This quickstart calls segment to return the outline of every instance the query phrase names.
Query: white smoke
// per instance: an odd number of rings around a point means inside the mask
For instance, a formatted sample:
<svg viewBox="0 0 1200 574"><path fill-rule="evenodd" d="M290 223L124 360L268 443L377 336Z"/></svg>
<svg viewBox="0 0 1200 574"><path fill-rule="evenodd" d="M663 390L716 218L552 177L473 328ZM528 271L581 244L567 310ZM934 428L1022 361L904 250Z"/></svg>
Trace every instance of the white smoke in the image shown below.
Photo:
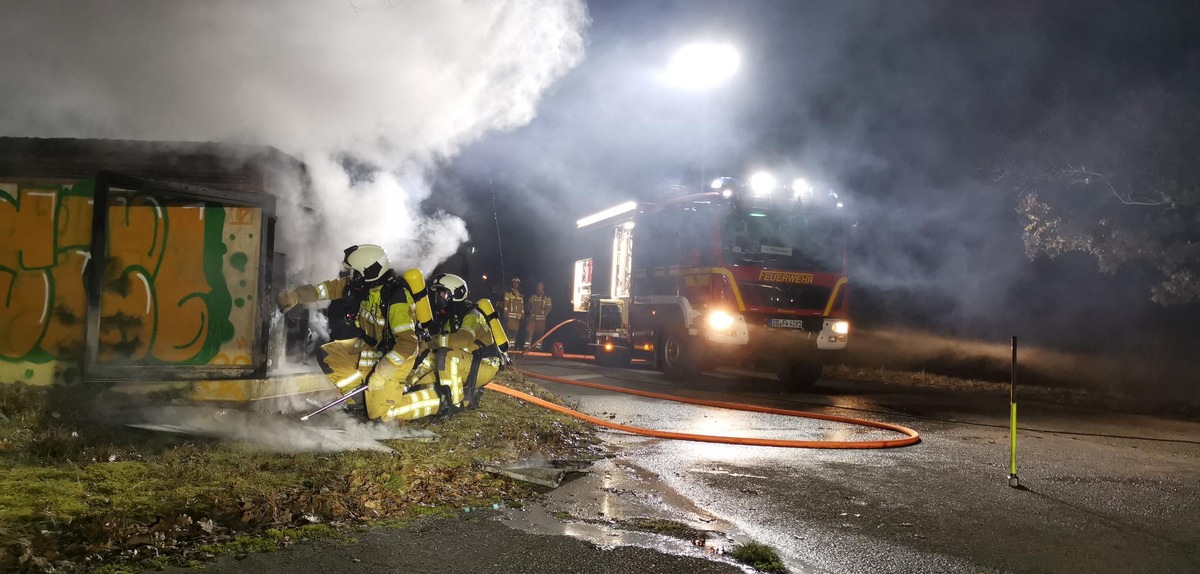
<svg viewBox="0 0 1200 574"><path fill-rule="evenodd" d="M279 242L297 279L318 280L336 272L342 248L354 243L380 243L391 249L397 265L417 265L427 270L466 239L465 225L452 214L423 217L418 206L428 196L427 169L489 131L513 129L532 120L540 94L581 59L587 16L581 0L484 0L426 1L312 0L169 2L158 0L7 0L0 12L0 134L42 137L90 137L175 141L210 141L272 145L308 164L316 198L280 197ZM347 174L346 158L366 168Z"/></svg>

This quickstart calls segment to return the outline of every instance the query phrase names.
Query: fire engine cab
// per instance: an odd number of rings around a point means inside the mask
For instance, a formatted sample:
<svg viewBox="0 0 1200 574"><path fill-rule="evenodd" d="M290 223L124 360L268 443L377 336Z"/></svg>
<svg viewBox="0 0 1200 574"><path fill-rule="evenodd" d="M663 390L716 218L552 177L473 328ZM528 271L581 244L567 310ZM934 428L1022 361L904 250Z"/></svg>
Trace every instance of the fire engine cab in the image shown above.
<svg viewBox="0 0 1200 574"><path fill-rule="evenodd" d="M599 364L624 367L634 358L647 359L674 381L723 366L776 373L786 385L806 389L818 380L826 363L847 345L850 324L848 319L847 242L853 223L841 198L834 192L819 193L801 178L786 187L764 172L745 181L720 177L700 193L675 192L645 203L628 202L577 220L579 231L592 239L592 256L576 261L572 307L586 326L586 337Z"/></svg>

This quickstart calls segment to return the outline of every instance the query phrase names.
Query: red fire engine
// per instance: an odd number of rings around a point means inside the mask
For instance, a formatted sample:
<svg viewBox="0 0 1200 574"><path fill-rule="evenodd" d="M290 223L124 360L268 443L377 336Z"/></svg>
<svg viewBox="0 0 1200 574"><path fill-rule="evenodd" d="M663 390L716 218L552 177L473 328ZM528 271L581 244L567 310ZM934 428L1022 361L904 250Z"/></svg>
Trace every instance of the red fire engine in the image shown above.
<svg viewBox="0 0 1200 574"><path fill-rule="evenodd" d="M744 184L733 178L717 178L704 193L671 195L649 203L628 202L578 220L577 228L599 242L593 257L576 261L573 302L598 362L612 366L626 365L634 358L648 359L674 381L722 366L774 372L788 385L800 389L815 384L829 359L848 344L847 240L853 223L836 193L818 193L802 179L781 187L769 174L759 173ZM596 281L602 271L610 271L607 281Z"/></svg>

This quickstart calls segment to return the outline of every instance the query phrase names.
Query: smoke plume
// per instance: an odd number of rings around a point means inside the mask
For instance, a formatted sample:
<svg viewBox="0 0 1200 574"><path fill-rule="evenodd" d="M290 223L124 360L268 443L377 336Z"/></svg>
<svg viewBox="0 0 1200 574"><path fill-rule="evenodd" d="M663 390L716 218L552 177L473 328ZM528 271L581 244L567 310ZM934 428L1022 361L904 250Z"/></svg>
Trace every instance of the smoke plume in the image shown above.
<svg viewBox="0 0 1200 574"><path fill-rule="evenodd" d="M358 242L380 243L393 250L394 265L418 265L427 270L466 238L465 226L454 214L422 215L419 204L429 196L428 169L490 131L513 129L532 120L541 93L581 59L587 14L579 0L468 0L452 2L289 1L219 0L201 3L146 0L102 0L91 2L22 0L6 2L0 26L0 71L4 95L0 110L0 134L39 137L87 137L176 141L214 141L275 146L307 163L314 196L301 198L299 180L279 202L279 250L286 252L294 280L320 280L335 272L343 247Z"/></svg>

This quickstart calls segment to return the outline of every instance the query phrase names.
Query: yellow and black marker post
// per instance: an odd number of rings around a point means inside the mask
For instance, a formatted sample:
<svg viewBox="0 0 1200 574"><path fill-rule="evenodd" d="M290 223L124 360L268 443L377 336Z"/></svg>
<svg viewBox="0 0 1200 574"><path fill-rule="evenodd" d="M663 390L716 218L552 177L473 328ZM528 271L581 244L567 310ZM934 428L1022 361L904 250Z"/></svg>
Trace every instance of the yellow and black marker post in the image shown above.
<svg viewBox="0 0 1200 574"><path fill-rule="evenodd" d="M1008 477L1008 484L1010 487L1019 488L1020 484L1017 472L1016 452L1017 442L1017 407L1016 392L1017 370L1017 336L1011 338L1012 357L1011 362L1010 399L1010 470Z"/></svg>

